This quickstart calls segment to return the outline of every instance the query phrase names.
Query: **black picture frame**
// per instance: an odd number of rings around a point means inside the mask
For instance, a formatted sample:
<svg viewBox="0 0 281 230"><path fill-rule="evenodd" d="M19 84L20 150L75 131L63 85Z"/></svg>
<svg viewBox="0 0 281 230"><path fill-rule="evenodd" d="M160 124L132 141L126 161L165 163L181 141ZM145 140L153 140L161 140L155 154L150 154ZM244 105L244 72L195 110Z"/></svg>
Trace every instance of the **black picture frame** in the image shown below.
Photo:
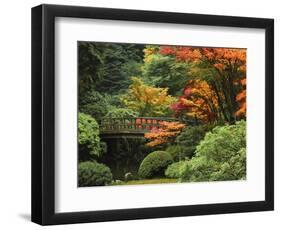
<svg viewBox="0 0 281 230"><path fill-rule="evenodd" d="M169 217L245 212L274 210L274 205L274 20L270 19L239 17L163 12L102 8L85 7L54 5L40 5L32 8L32 212L32 221L42 225L64 224L90 222ZM54 28L56 17L120 20L130 21L164 23L185 24L219 26L265 29L266 36L265 41L265 70L266 114L265 141L266 145L265 152L265 201L195 205L164 207L95 211L64 213L55 213L55 73L55 50L54 43L55 32Z"/></svg>

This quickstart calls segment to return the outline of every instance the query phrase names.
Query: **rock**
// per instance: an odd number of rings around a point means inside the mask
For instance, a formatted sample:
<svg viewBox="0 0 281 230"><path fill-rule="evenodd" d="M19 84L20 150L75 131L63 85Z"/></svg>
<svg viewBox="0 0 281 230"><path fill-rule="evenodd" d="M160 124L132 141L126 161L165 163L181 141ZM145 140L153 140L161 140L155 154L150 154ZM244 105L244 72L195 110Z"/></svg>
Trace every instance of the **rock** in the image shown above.
<svg viewBox="0 0 281 230"><path fill-rule="evenodd" d="M125 181L133 180L133 174L131 172L127 172L124 177Z"/></svg>

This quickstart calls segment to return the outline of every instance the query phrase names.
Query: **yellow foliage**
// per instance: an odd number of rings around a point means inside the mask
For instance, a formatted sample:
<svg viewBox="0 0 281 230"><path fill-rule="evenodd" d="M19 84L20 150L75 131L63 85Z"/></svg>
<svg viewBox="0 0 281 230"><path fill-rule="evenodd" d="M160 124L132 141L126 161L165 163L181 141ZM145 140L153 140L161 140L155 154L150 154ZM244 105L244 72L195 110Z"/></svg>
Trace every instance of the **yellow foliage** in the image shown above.
<svg viewBox="0 0 281 230"><path fill-rule="evenodd" d="M155 54L156 53L158 48L155 46L148 46L143 50L144 54L144 62L147 63L152 61L153 59L153 54Z"/></svg>
<svg viewBox="0 0 281 230"><path fill-rule="evenodd" d="M169 110L169 107L176 99L168 94L168 88L159 88L146 85L142 80L136 77L132 77L132 83L129 88L128 93L121 98L121 99L126 106L131 109L139 112L141 116L160 116L164 114Z"/></svg>

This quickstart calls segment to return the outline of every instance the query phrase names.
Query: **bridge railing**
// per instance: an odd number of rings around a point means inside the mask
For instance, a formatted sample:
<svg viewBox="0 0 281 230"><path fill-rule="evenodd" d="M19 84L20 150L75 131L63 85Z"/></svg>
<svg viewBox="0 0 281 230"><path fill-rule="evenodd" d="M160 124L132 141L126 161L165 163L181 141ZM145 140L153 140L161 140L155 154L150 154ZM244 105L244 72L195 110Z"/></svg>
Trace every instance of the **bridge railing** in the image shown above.
<svg viewBox="0 0 281 230"><path fill-rule="evenodd" d="M164 117L133 117L115 118L109 117L111 118L104 118L100 123L100 131L102 132L106 132L127 131L138 131L143 132L148 131L154 128L154 127L158 128L161 126L161 122L166 121L176 121L178 120L174 118Z"/></svg>

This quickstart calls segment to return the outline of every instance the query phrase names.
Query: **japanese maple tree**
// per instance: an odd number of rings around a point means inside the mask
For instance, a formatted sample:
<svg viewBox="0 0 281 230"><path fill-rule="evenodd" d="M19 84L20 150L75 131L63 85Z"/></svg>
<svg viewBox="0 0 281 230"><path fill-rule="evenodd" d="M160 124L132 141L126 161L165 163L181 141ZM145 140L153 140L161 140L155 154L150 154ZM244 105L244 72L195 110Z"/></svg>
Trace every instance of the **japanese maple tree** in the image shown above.
<svg viewBox="0 0 281 230"><path fill-rule="evenodd" d="M193 112L198 113L198 117L202 116L202 111L193 108L199 107L195 105L201 104L201 108L209 108L209 113L210 117L206 119L207 114L201 118L209 121L214 118L215 120L220 119L230 122L234 122L237 118L237 116L241 117L245 116L246 102L246 91L244 81L246 78L246 49L216 48L184 47L178 46L163 46L159 49L159 53L163 55L173 56L178 62L188 62L193 63L194 67L190 73L194 80L199 80L195 86L192 81L188 81L183 93L183 97L180 97L177 103L171 108L178 109L187 110L187 114ZM199 92L202 88L202 84L208 90L210 98L213 98L213 103L209 104L211 100L206 100L206 97L199 96L201 94L205 94ZM197 92L198 97L190 97L190 94L186 95L185 91L190 88L199 86ZM189 101L189 106L185 103L187 98ZM192 89L191 91L196 91L196 89ZM188 84L193 84L192 87Z"/></svg>
<svg viewBox="0 0 281 230"><path fill-rule="evenodd" d="M168 94L168 88L162 88L150 86L146 84L139 78L133 76L132 83L129 88L128 93L122 97L122 101L128 108L133 110L137 112L142 116L162 116L171 113L170 106L176 99Z"/></svg>
<svg viewBox="0 0 281 230"><path fill-rule="evenodd" d="M185 125L179 122L170 122L164 121L159 123L161 125L157 128L158 127L155 127L149 131L151 132L145 133L145 135L144 135L149 141L146 145L150 147L153 147L166 144L167 143L173 143L175 139L181 132Z"/></svg>

